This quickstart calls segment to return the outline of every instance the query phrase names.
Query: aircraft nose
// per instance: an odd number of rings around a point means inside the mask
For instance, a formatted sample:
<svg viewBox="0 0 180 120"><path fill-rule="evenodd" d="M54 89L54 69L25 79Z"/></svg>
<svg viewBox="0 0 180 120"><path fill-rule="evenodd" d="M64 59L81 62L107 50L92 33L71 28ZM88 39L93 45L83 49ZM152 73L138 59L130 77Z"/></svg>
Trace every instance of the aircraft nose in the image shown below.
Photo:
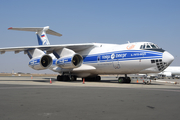
<svg viewBox="0 0 180 120"><path fill-rule="evenodd" d="M163 54L163 62L166 62L169 66L173 61L174 59L173 54L172 56L169 52L165 51Z"/></svg>

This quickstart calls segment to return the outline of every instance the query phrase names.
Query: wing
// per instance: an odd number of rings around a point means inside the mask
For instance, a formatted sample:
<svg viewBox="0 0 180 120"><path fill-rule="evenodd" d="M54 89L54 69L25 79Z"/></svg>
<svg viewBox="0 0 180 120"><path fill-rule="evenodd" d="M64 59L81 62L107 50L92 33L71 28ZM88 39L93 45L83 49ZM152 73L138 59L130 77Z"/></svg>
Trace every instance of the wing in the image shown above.
<svg viewBox="0 0 180 120"><path fill-rule="evenodd" d="M15 51L13 52L18 53L24 51L25 51L25 52L29 50L36 49L36 48L44 51L44 49L47 53L51 53L55 50L58 50L63 48L67 48L72 50L76 52L84 50L94 46L96 46L92 43L85 43L83 44L72 44L56 45L47 45L41 46L43 45L39 46L30 46L14 47L4 48L0 48L0 53L3 54L6 52Z"/></svg>

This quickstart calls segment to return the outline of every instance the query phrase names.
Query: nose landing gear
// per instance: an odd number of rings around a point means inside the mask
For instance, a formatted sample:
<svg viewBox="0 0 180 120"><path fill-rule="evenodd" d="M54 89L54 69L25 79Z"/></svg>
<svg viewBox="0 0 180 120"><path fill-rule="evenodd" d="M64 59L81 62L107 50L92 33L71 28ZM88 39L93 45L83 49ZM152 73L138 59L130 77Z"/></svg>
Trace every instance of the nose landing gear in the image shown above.
<svg viewBox="0 0 180 120"><path fill-rule="evenodd" d="M126 77L119 77L118 79L118 83L131 83L131 80L129 76L128 78L126 73L125 76Z"/></svg>
<svg viewBox="0 0 180 120"><path fill-rule="evenodd" d="M131 83L131 81L130 77L119 77L118 79L118 83Z"/></svg>

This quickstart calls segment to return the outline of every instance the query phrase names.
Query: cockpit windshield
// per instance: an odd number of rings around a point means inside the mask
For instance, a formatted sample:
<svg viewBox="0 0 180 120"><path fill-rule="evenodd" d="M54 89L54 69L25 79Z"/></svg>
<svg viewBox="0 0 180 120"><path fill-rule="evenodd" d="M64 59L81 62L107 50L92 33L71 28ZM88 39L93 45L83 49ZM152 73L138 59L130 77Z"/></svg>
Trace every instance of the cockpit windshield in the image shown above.
<svg viewBox="0 0 180 120"><path fill-rule="evenodd" d="M160 48L156 45L157 44L152 43L146 43L143 45L141 45L140 49L162 49Z"/></svg>

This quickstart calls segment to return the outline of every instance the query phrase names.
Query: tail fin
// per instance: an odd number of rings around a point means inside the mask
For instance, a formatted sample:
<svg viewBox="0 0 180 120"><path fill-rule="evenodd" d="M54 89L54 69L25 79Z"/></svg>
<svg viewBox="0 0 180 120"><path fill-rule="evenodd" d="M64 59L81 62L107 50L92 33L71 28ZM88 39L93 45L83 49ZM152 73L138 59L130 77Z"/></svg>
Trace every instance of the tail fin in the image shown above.
<svg viewBox="0 0 180 120"><path fill-rule="evenodd" d="M36 32L38 40L39 45L49 45L50 44L48 39L46 33L49 34L57 36L62 36L62 34L61 34L49 29L49 26L45 26L47 27L39 27L35 28L37 27L23 28L15 28L11 27L7 29L10 30L16 30L25 31L29 31Z"/></svg>
<svg viewBox="0 0 180 120"><path fill-rule="evenodd" d="M49 28L48 26L46 27L45 27L41 30L37 32L36 32L39 45L50 45L49 41L47 37L46 32Z"/></svg>

